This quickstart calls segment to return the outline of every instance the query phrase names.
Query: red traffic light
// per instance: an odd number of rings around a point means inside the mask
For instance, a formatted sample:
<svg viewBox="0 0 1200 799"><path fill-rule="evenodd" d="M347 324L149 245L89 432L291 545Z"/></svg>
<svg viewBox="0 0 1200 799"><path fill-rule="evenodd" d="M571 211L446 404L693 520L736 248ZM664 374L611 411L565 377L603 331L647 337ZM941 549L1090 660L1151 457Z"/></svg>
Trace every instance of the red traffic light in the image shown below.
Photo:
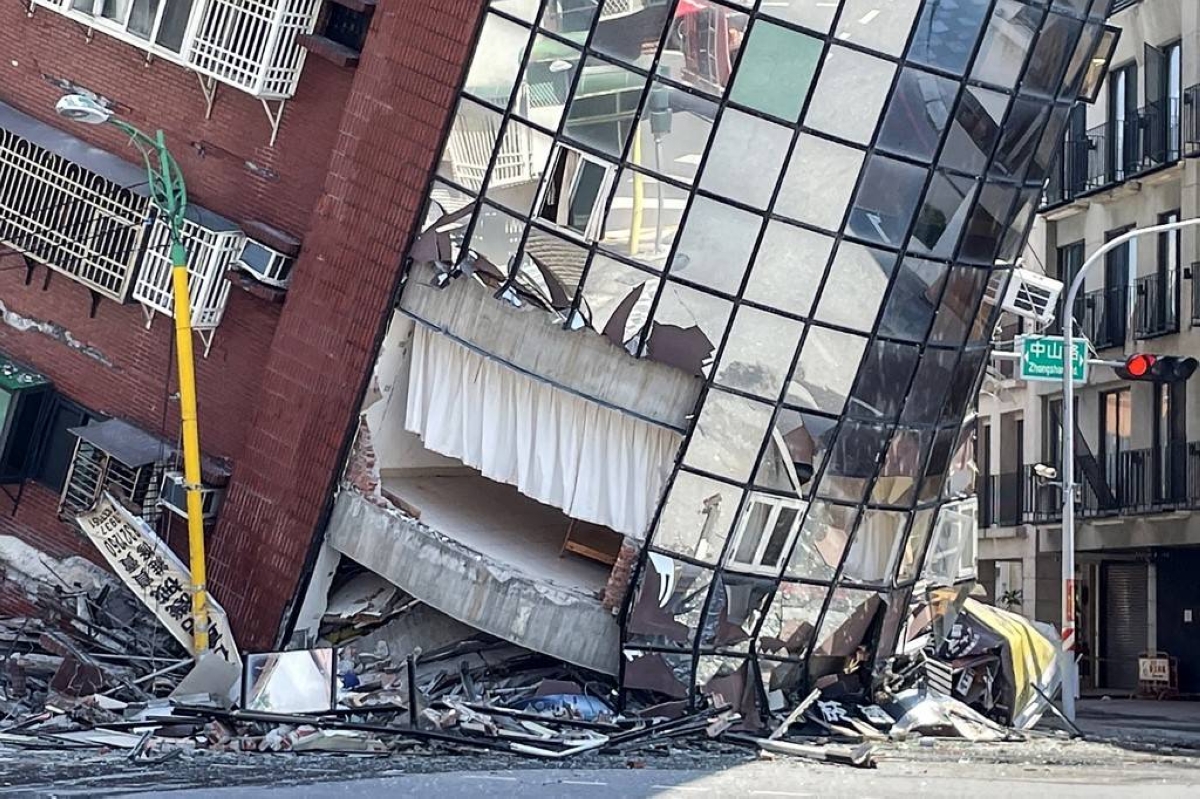
<svg viewBox="0 0 1200 799"><path fill-rule="evenodd" d="M1136 354L1131 356L1127 359L1124 367L1124 371L1129 374L1129 378L1140 378L1145 377L1151 373L1152 368L1157 360L1156 356L1148 354Z"/></svg>

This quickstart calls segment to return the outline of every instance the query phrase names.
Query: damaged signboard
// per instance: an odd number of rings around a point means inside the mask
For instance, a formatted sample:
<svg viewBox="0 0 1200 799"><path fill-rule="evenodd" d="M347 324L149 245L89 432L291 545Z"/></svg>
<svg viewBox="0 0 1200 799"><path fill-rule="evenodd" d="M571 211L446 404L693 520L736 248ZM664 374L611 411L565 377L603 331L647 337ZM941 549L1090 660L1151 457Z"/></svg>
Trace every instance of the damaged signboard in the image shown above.
<svg viewBox="0 0 1200 799"><path fill-rule="evenodd" d="M76 517L79 526L103 555L112 570L143 604L151 610L163 625L194 656L191 581L190 571L142 518L135 517L106 493L93 509ZM209 649L230 663L240 665L241 660L224 610L210 595L208 604L209 620Z"/></svg>

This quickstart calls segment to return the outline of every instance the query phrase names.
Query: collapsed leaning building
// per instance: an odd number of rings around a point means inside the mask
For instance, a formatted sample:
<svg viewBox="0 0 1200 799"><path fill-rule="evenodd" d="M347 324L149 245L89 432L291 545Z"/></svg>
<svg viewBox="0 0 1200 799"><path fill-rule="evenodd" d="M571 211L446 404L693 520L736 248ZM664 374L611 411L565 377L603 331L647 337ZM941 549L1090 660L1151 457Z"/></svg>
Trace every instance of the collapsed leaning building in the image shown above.
<svg viewBox="0 0 1200 799"><path fill-rule="evenodd" d="M831 677L864 691L898 645L914 599L965 594L974 580L976 513L972 410L1005 290L1030 226L1070 108L1103 73L1108 0L842 0L836 3L687 0L517 0L452 4L440 12L476 26L463 47L421 10L383 1L374 12L271 350L244 455L232 455L225 506L214 530L214 587L246 648L312 641L338 561L353 561L461 624L680 700L715 690L761 708ZM421 103L446 121L393 119L432 51L459 65L453 87L425 85ZM402 50L390 39L409 14L427 27ZM281 449L292 467L281 479L270 472ZM392 136L425 143L396 153ZM353 330L327 308L359 316Z"/></svg>

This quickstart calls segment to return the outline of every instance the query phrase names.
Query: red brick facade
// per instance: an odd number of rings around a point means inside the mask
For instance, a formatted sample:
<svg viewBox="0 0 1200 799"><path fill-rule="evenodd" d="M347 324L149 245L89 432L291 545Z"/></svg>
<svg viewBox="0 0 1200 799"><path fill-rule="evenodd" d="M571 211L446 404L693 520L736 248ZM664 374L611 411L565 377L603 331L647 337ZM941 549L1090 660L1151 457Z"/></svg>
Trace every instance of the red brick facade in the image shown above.
<svg viewBox="0 0 1200 799"><path fill-rule="evenodd" d="M295 593L358 409L360 395L474 32L483 0L381 0L357 71L309 57L295 98L289 101L275 147L269 147L270 127L258 100L226 86L219 90L211 119L204 119L204 102L196 76L167 61L145 62L143 52L97 32L89 43L81 26L41 8L27 19L23 3L0 4L0 100L59 127L52 107L63 91L52 82L70 81L117 102L122 115L138 126L163 129L187 177L193 200L236 221L261 220L303 238L305 246L282 307L234 287L209 357L197 360L201 441L206 455L228 457L235 467L221 519L210 540L211 589L232 615L244 649L270 644ZM0 350L44 372L64 394L95 411L128 419L152 432L176 439L177 417L169 319L159 317L147 332L140 306L102 300L93 319L87 290L56 273L43 291L41 267L27 287L21 258L0 256L0 301L11 317L45 327L24 331L0 322ZM31 481L15 519L0 496L0 534L16 534L58 556L89 550L72 528L54 519L55 496ZM124 157L135 156L115 129L76 125L71 132Z"/></svg>

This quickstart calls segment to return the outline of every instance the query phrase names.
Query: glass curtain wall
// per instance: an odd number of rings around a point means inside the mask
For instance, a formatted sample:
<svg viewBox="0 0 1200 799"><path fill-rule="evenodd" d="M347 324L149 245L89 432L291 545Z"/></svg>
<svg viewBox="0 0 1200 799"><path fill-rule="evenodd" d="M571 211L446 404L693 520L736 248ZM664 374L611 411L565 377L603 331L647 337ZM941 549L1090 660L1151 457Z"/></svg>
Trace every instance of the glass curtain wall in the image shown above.
<svg viewBox="0 0 1200 799"><path fill-rule="evenodd" d="M949 585L972 578L975 521L972 406L997 312L985 298L999 295L1027 234L1070 109L1099 38L1109 0L601 0L492 0L486 14L431 189L423 229L412 249L409 279L439 285L469 275L505 302L542 308L564 327L605 336L632 356L664 362L705 378L705 389L652 526L623 617L623 685L695 701L702 692L718 692L750 713L827 675L867 684L874 663L891 651L918 579Z"/></svg>

